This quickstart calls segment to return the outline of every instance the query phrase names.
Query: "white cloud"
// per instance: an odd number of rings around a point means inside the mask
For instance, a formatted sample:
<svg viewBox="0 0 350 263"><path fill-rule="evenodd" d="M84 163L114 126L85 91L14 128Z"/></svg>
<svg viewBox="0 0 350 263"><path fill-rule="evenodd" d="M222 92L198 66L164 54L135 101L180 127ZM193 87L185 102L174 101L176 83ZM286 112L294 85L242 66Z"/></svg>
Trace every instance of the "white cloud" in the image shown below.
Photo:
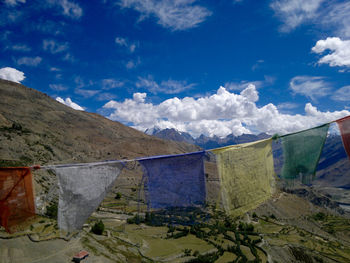
<svg viewBox="0 0 350 263"><path fill-rule="evenodd" d="M17 60L17 64L20 65L34 66L34 67L41 63L42 59L41 57L37 56L35 57L23 57Z"/></svg>
<svg viewBox="0 0 350 263"><path fill-rule="evenodd" d="M318 15L317 11L321 5L325 0L276 0L271 3L271 8L275 11L276 15L285 23L281 27L281 31L288 32L294 29L299 26L299 25L317 17Z"/></svg>
<svg viewBox="0 0 350 263"><path fill-rule="evenodd" d="M344 1L342 2L341 2L330 5L328 9L325 9L323 15L319 17L324 25L328 27L330 24L334 29L336 35L346 37L350 37L350 2L348 1Z"/></svg>
<svg viewBox="0 0 350 263"><path fill-rule="evenodd" d="M115 41L119 46L123 46L127 47L128 45L126 39L121 37L116 37Z"/></svg>
<svg viewBox="0 0 350 263"><path fill-rule="evenodd" d="M117 97L116 95L112 93L105 92L103 93L98 94L97 98L95 98L99 101L106 101L114 99Z"/></svg>
<svg viewBox="0 0 350 263"><path fill-rule="evenodd" d="M12 50L26 52L31 51L31 48L24 44L16 44L18 45L14 45L8 48L11 48Z"/></svg>
<svg viewBox="0 0 350 263"><path fill-rule="evenodd" d="M56 41L52 40L43 40L43 49L52 53L53 54L59 53L64 51L68 49L68 43L57 43Z"/></svg>
<svg viewBox="0 0 350 263"><path fill-rule="evenodd" d="M140 88L144 88L154 94L160 93L171 94L176 94L190 89L197 84L189 84L188 85L186 81L178 81L170 79L165 81L162 81L159 85L153 78L153 76L149 75L145 78L143 77L139 77L139 79L136 83L136 87Z"/></svg>
<svg viewBox="0 0 350 263"><path fill-rule="evenodd" d="M133 53L135 50L137 45L135 44L137 43L133 43L129 42L126 38L119 37L116 37L115 40L116 44L117 44L122 47L124 47L128 49L130 53Z"/></svg>
<svg viewBox="0 0 350 263"><path fill-rule="evenodd" d="M137 61L131 60L129 61L125 64L125 67L128 69L133 69L137 67L140 63L140 60L135 60Z"/></svg>
<svg viewBox="0 0 350 263"><path fill-rule="evenodd" d="M85 98L89 98L95 96L98 92L99 94L99 90L89 90L77 88L76 90L75 88L75 93L80 95L84 97Z"/></svg>
<svg viewBox="0 0 350 263"><path fill-rule="evenodd" d="M49 84L50 89L57 91L63 91L67 90L67 87L61 84Z"/></svg>
<svg viewBox="0 0 350 263"><path fill-rule="evenodd" d="M56 2L62 7L64 15L74 19L78 19L83 15L83 11L81 7L76 3L72 2L68 0L60 0Z"/></svg>
<svg viewBox="0 0 350 263"><path fill-rule="evenodd" d="M283 23L280 29L285 32L289 32L301 25L307 23L311 23L323 29L331 30L336 35L344 37L350 37L350 1L341 1L337 0L333 1L319 0L273 0L270 6Z"/></svg>
<svg viewBox="0 0 350 263"><path fill-rule="evenodd" d="M312 49L313 52L320 54L329 49L331 53L324 56L318 61L318 63L323 64L328 64L332 67L339 66L343 66L350 67L350 40L341 40L340 38L336 37L329 37L325 40L319 40L316 44Z"/></svg>
<svg viewBox="0 0 350 263"><path fill-rule="evenodd" d="M74 56L70 53L66 53L63 57L62 59L65 61L68 61L74 63L72 62L76 62L76 60Z"/></svg>
<svg viewBox="0 0 350 263"><path fill-rule="evenodd" d="M0 78L3 79L19 83L25 79L24 73L16 69L9 67L5 67L0 69Z"/></svg>
<svg viewBox="0 0 350 263"><path fill-rule="evenodd" d="M26 0L4 0L4 3L9 6L15 6L20 3L26 3Z"/></svg>
<svg viewBox="0 0 350 263"><path fill-rule="evenodd" d="M281 103L277 105L277 108L280 110L289 110L294 109L298 107L298 104L289 102L283 102L285 103Z"/></svg>
<svg viewBox="0 0 350 263"><path fill-rule="evenodd" d="M293 78L292 78L290 82L290 87L294 94L300 94L305 96L309 98L313 101L317 101L318 98L323 97L329 94L330 90L330 85L324 79L324 77L312 76L297 76Z"/></svg>
<svg viewBox="0 0 350 263"><path fill-rule="evenodd" d="M102 86L104 90L108 90L116 88L120 88L120 87L124 86L124 82L119 80L113 79L104 79L101 81L102 85Z"/></svg>
<svg viewBox="0 0 350 263"><path fill-rule="evenodd" d="M339 101L349 101L350 93L350 84L349 86L345 86L341 88L336 91L335 92L332 96L331 98L334 100Z"/></svg>
<svg viewBox="0 0 350 263"><path fill-rule="evenodd" d="M231 93L221 86L218 90L216 94L195 99L191 97L186 97L182 99L175 97L164 101L157 105L146 102L147 93L134 93L133 98L122 102L110 101L103 106L104 110L108 109L113 111L108 117L113 120L117 120L126 123L132 123L134 127L142 131L155 126L162 128L175 128L181 131L189 132L194 136L198 136L202 134L209 136L226 136L229 134L240 135L243 133L251 133L251 131L266 132L270 134L278 133L283 134L297 131L313 127L345 116L350 115L349 111L322 112L308 102L305 106L305 115L298 114L294 115L280 113L276 106L270 103L259 108L256 104L259 95L252 84L250 87L244 90L239 94Z"/></svg>
<svg viewBox="0 0 350 263"><path fill-rule="evenodd" d="M226 89L236 91L240 91L246 88L251 84L253 84L257 88L261 88L272 84L275 82L275 78L274 77L265 75L264 78L264 80L252 81L247 81L245 80L237 82L233 81L229 82L226 82L224 86Z"/></svg>
<svg viewBox="0 0 350 263"><path fill-rule="evenodd" d="M66 98L65 100L60 97L57 97L56 100L57 101L76 110L84 111L85 109L77 104L78 103L74 103L70 98Z"/></svg>
<svg viewBox="0 0 350 263"><path fill-rule="evenodd" d="M249 101L254 102L258 101L259 98L258 93L254 85L253 84L249 84L247 88L243 90L240 94L242 94L240 95L244 97Z"/></svg>
<svg viewBox="0 0 350 263"><path fill-rule="evenodd" d="M194 4L197 0L150 0L146 1L142 0L120 0L120 6L124 8L132 8L137 11L141 13L140 20L142 20L150 16L154 16L157 20L157 23L162 26L170 29L174 31L186 30L197 26L205 20L211 13L208 9L199 5Z"/></svg>

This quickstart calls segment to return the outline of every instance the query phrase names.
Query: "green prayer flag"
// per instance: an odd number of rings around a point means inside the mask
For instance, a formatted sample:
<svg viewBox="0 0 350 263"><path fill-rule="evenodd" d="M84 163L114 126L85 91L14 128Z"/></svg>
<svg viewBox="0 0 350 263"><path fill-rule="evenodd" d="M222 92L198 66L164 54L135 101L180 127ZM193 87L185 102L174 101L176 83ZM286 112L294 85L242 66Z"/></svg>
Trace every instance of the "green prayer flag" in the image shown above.
<svg viewBox="0 0 350 263"><path fill-rule="evenodd" d="M302 183L306 184L310 184L314 178L316 170L319 160L327 135L329 124L326 124L321 126L303 131L281 137L284 157L284 164L282 170L282 178L288 180L296 180L300 179Z"/></svg>

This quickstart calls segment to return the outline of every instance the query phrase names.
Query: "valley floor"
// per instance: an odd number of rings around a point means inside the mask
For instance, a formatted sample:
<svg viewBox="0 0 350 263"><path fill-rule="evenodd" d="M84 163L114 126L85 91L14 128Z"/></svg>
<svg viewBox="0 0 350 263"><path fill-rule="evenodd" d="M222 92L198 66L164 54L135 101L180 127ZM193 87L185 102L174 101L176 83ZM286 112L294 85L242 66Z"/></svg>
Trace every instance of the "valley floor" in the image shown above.
<svg viewBox="0 0 350 263"><path fill-rule="evenodd" d="M223 213L209 207L210 220L201 220L201 214L188 215L199 219L200 223L190 226L171 225L157 226L159 220L144 222L141 215L141 223L129 219L135 219L130 211L126 212L114 208L119 207L123 200L113 200L114 205L110 202L104 202L101 208L90 219L84 230L67 236L59 232L56 220L41 217L37 217L31 221L26 230L10 235L3 231L0 232L0 263L15 262L71 262L73 255L84 249L90 252L89 257L82 262L210 262L350 262L350 220L346 218L316 206L297 196L288 193L280 192L272 199L239 219L232 219L225 217ZM105 225L104 235L96 235L90 232L91 225L101 218Z"/></svg>

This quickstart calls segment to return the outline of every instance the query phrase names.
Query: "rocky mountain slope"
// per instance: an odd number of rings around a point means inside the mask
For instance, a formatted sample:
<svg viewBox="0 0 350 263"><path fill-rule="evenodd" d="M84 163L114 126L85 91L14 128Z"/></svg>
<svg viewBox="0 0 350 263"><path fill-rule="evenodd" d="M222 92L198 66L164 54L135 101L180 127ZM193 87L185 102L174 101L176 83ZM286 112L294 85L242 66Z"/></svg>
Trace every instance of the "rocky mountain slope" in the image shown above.
<svg viewBox="0 0 350 263"><path fill-rule="evenodd" d="M0 79L0 92L1 96L0 105L0 160L15 160L24 165L41 164L49 164L69 162L82 162L112 159L120 159L163 154L172 154L193 151L199 148L192 145L170 141L166 141L147 135L136 130L105 118L97 114L75 110L56 101L47 95L35 90L16 83Z"/></svg>

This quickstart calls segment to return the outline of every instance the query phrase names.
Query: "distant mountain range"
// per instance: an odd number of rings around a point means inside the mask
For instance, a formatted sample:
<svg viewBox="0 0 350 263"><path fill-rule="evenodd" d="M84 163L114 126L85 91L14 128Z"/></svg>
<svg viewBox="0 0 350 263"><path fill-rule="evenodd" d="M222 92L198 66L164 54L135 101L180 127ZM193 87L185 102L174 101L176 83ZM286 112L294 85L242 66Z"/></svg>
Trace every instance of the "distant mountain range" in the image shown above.
<svg viewBox="0 0 350 263"><path fill-rule="evenodd" d="M315 183L320 186L332 186L350 189L350 162L344 149L340 135L332 134L327 139L318 165L317 174L317 179ZM197 138L193 138L189 133L177 131L176 129L163 129L153 128L145 131L148 135L152 135L162 139L188 143L197 145L204 149L209 149L250 142L268 138L271 136L263 132L257 135L251 134L243 134L239 136L235 136L231 134L223 138L217 137L218 136L209 137L202 135ZM283 153L281 145L282 144L274 143L273 148L275 160L275 166L277 173L280 171L283 164Z"/></svg>
<svg viewBox="0 0 350 263"><path fill-rule="evenodd" d="M263 133L257 135L251 134L243 134L239 136L235 136L231 134L223 138L217 136L209 137L202 134L202 135L195 139L189 133L177 131L177 130L173 128L161 129L155 128L145 130L146 134L155 136L162 139L175 141L180 142L185 142L197 145L204 149L209 149L231 145L245 143L259 140L269 138L270 135Z"/></svg>

